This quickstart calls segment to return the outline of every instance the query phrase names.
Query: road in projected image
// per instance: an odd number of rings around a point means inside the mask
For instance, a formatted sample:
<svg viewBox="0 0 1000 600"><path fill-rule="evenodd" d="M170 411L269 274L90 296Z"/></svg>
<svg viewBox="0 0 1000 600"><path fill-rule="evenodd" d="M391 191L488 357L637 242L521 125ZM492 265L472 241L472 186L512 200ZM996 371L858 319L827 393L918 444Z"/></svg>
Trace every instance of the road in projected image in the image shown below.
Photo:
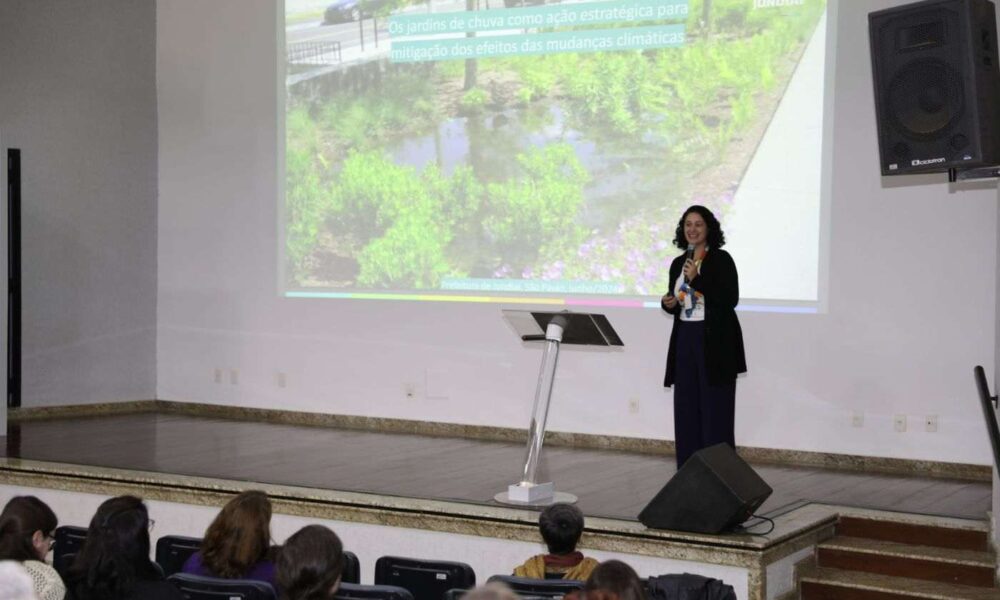
<svg viewBox="0 0 1000 600"><path fill-rule="evenodd" d="M742 298L813 307L819 301L826 0L652 0L585 2L530 0L287 0L285 10L282 288L288 295L453 298L532 296L560 300L587 298L650 306L667 289L669 262L682 251L672 244L679 216L689 204L706 205L719 216L740 271Z"/></svg>

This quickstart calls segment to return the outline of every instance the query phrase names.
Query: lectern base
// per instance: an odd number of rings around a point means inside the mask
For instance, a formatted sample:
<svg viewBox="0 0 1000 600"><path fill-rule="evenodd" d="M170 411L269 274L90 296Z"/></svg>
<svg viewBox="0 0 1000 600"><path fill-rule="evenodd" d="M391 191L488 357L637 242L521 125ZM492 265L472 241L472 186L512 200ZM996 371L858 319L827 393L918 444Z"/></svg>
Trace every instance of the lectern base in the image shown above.
<svg viewBox="0 0 1000 600"><path fill-rule="evenodd" d="M495 501L502 504L517 506L533 506L542 507L551 505L557 503L564 503L573 504L577 502L578 498L574 495L569 493L552 491L548 494L541 496L526 496L524 490L507 490L509 491L499 493L494 496ZM512 484L511 488L519 487Z"/></svg>

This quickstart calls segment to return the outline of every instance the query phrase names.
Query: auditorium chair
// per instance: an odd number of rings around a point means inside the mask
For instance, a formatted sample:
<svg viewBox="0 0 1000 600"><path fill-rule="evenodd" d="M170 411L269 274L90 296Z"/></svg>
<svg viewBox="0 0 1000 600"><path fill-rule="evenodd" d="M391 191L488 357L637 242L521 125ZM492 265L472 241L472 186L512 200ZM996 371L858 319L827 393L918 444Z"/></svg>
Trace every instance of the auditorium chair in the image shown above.
<svg viewBox="0 0 1000 600"><path fill-rule="evenodd" d="M200 576L182 573L175 573L167 579L180 590L186 600L277 600L277 595L271 585L265 582L254 580L246 580L226 579Z"/></svg>
<svg viewBox="0 0 1000 600"><path fill-rule="evenodd" d="M200 549L202 538L172 535L168 535L159 538L156 544L155 553L155 559L162 569L165 576L169 576L181 572L183 566L189 557Z"/></svg>
<svg viewBox="0 0 1000 600"><path fill-rule="evenodd" d="M71 564L75 556L82 547L87 535L87 528L74 526L60 526L55 531L53 553L53 566L60 575L65 579L66 571Z"/></svg>
<svg viewBox="0 0 1000 600"><path fill-rule="evenodd" d="M341 581L345 583L356 584L360 584L360 563L356 554L349 551L344 551L343 554L345 563Z"/></svg>
<svg viewBox="0 0 1000 600"><path fill-rule="evenodd" d="M414 596L407 590L401 587L384 585L365 585L345 583L342 582L333 600L414 600Z"/></svg>
<svg viewBox="0 0 1000 600"><path fill-rule="evenodd" d="M374 583L378 585L398 586L409 590L415 598L422 600L444 600L447 591L456 588L469 589L475 586L476 578L473 569L467 564L459 562L429 560L390 556L383 556L376 561Z"/></svg>
<svg viewBox="0 0 1000 600"><path fill-rule="evenodd" d="M549 579L536 579L520 577L509 575L495 575L489 578L488 582L501 582L523 597L551 598L558 599L572 592L583 588L584 582L575 580Z"/></svg>

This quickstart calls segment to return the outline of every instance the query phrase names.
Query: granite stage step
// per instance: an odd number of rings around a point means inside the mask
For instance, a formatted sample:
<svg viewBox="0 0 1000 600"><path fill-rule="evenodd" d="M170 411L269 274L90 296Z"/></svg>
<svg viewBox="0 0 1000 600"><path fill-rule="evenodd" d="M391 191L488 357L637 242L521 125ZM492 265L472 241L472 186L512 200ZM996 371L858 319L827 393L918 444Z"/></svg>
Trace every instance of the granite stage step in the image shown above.
<svg viewBox="0 0 1000 600"><path fill-rule="evenodd" d="M817 546L817 562L818 566L886 575L983 587L995 587L995 572L996 558L993 552L944 548L838 535Z"/></svg>
<svg viewBox="0 0 1000 600"><path fill-rule="evenodd" d="M929 581L871 573L812 566L808 566L799 570L800 600L1000 600L1000 590L959 584Z"/></svg>
<svg viewBox="0 0 1000 600"><path fill-rule="evenodd" d="M836 528L837 535L858 538L866 538L898 543L985 552L989 550L989 532L987 523L970 522L969 526L962 528L910 522L849 516L841 516Z"/></svg>

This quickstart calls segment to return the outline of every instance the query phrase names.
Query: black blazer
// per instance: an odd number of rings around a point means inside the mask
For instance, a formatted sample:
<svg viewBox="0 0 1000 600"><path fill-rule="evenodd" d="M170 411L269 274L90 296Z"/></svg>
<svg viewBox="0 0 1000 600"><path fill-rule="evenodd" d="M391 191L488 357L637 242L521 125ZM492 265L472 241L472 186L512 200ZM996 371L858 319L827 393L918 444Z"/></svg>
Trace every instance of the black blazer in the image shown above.
<svg viewBox="0 0 1000 600"><path fill-rule="evenodd" d="M735 312L739 298L738 277L735 262L725 250L710 248L701 265L700 274L688 284L705 296L705 361L709 382L714 385L731 383L737 375L747 371L742 331ZM661 301L662 309L674 315L674 326L671 332L664 382L665 387L671 387L675 380L676 348L676 332L681 310L680 304L670 311ZM677 279L681 274L686 255L680 255L673 260L670 269L670 292L675 289Z"/></svg>

